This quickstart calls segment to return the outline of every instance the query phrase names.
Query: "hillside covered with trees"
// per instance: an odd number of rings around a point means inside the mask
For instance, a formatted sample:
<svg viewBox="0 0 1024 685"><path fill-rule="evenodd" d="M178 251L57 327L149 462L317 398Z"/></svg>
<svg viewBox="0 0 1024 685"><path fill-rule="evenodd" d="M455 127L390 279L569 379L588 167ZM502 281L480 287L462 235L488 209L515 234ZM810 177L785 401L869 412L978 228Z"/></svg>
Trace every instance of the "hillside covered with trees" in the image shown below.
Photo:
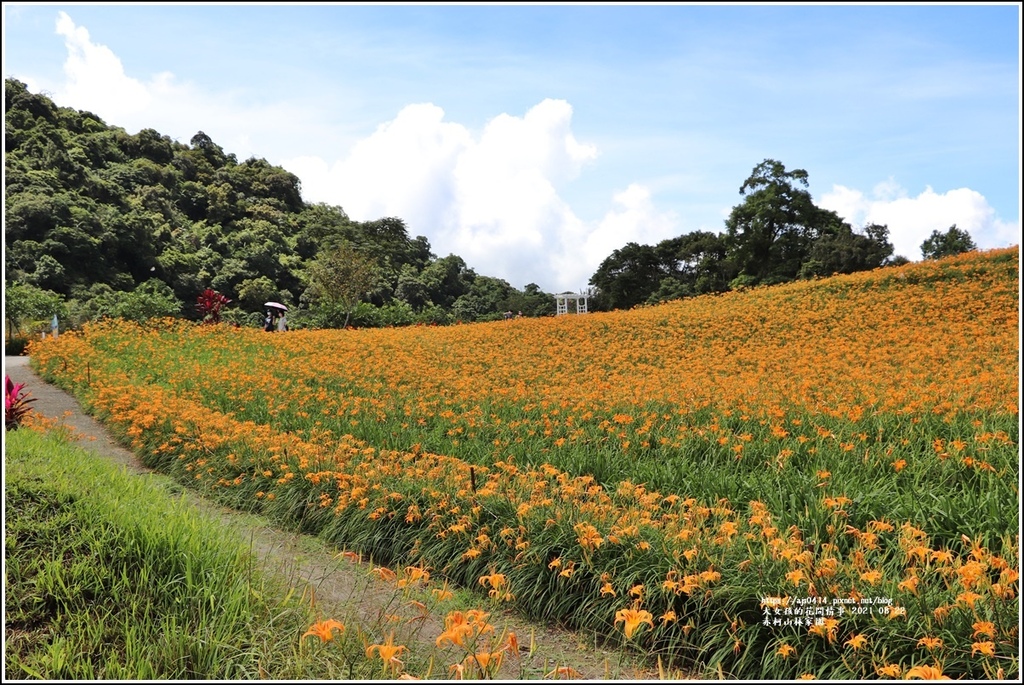
<svg viewBox="0 0 1024 685"><path fill-rule="evenodd" d="M240 162L200 131L185 145L149 128L132 135L88 112L57 106L44 95L29 93L25 84L9 78L5 82L6 171L5 292L9 324L13 313L39 317L51 309L72 325L107 315L139 320L163 314L200 318L194 303L208 287L232 300L222 312L223 320L257 326L265 300L289 304L291 326L330 327L344 325L371 326L489 320L511 309L532 317L555 312L554 298L532 283L521 292L503 280L475 273L457 254L437 258L425 236L411 237L403 220L393 216L365 222L353 221L340 207L302 202L298 177L257 157ZM344 263L349 271L340 275L334 267Z"/></svg>
<svg viewBox="0 0 1024 685"><path fill-rule="evenodd" d="M259 325L264 301L288 304L290 326L318 328L450 323L494 320L509 310L536 317L555 313L555 297L531 283L521 291L500 279L476 273L459 255L436 256L425 236L411 237L402 218L353 221L341 207L303 201L298 177L257 157L240 162L200 130L186 145L148 128L132 135L89 112L59 106L15 79L5 80L5 308L9 335L26 323L48 321L55 313L66 327L109 316L141 320L161 315L203 319L202 294L210 289L227 301L217 317L241 325ZM744 199L731 213L721 234L698 230L649 246L630 242L606 257L590 280L590 309L610 310L757 285L855 272L908 261L894 256L887 226L871 224L856 232L834 212L815 206L807 189L807 172L770 159L758 164L739 190ZM921 248L927 258L975 249L970 236L954 226L945 233L934 232Z"/></svg>

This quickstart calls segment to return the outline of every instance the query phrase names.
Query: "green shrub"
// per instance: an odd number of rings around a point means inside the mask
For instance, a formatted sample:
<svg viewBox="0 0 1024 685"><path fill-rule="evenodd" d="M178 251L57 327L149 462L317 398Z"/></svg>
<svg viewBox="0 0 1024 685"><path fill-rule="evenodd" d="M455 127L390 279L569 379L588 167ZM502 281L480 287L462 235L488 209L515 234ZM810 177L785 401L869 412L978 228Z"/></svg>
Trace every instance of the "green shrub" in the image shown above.
<svg viewBox="0 0 1024 685"><path fill-rule="evenodd" d="M5 340L5 356L21 356L25 354L29 341L28 337L16 336Z"/></svg>

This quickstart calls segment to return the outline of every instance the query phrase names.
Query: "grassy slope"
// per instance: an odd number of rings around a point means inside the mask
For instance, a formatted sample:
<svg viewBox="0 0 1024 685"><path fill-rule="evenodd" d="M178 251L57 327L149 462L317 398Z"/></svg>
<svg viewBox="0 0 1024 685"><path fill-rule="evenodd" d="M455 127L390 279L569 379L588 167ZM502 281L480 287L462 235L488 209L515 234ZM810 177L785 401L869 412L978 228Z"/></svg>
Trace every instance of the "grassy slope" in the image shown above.
<svg viewBox="0 0 1024 685"><path fill-rule="evenodd" d="M294 656L295 635L310 624L308 612L293 601L278 603L248 562L244 541L225 536L224 531L171 495L169 479L141 479L62 441L58 436L24 429L7 432L5 444L6 581L5 666L8 677L53 679L248 679L269 675L300 678L308 662Z"/></svg>

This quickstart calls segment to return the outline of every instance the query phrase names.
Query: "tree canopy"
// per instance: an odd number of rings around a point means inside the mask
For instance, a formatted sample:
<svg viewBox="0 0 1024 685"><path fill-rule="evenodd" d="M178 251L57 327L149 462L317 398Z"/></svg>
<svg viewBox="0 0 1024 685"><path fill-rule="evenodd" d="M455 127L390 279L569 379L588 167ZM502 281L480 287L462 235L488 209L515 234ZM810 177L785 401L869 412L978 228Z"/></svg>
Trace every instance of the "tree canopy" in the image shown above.
<svg viewBox="0 0 1024 685"><path fill-rule="evenodd" d="M936 259L976 250L977 247L968 232L958 228L954 223L947 231L943 232L936 230L922 243L921 248L922 254L925 259Z"/></svg>

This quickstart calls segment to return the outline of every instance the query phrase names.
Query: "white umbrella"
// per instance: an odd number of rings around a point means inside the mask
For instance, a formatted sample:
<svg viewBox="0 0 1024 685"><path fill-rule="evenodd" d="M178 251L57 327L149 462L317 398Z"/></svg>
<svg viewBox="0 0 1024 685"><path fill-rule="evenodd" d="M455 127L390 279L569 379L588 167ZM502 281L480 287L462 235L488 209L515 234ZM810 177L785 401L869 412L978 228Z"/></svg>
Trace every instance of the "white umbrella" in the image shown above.
<svg viewBox="0 0 1024 685"><path fill-rule="evenodd" d="M281 303L273 302L266 302L264 306L282 310L287 312L287 307Z"/></svg>

